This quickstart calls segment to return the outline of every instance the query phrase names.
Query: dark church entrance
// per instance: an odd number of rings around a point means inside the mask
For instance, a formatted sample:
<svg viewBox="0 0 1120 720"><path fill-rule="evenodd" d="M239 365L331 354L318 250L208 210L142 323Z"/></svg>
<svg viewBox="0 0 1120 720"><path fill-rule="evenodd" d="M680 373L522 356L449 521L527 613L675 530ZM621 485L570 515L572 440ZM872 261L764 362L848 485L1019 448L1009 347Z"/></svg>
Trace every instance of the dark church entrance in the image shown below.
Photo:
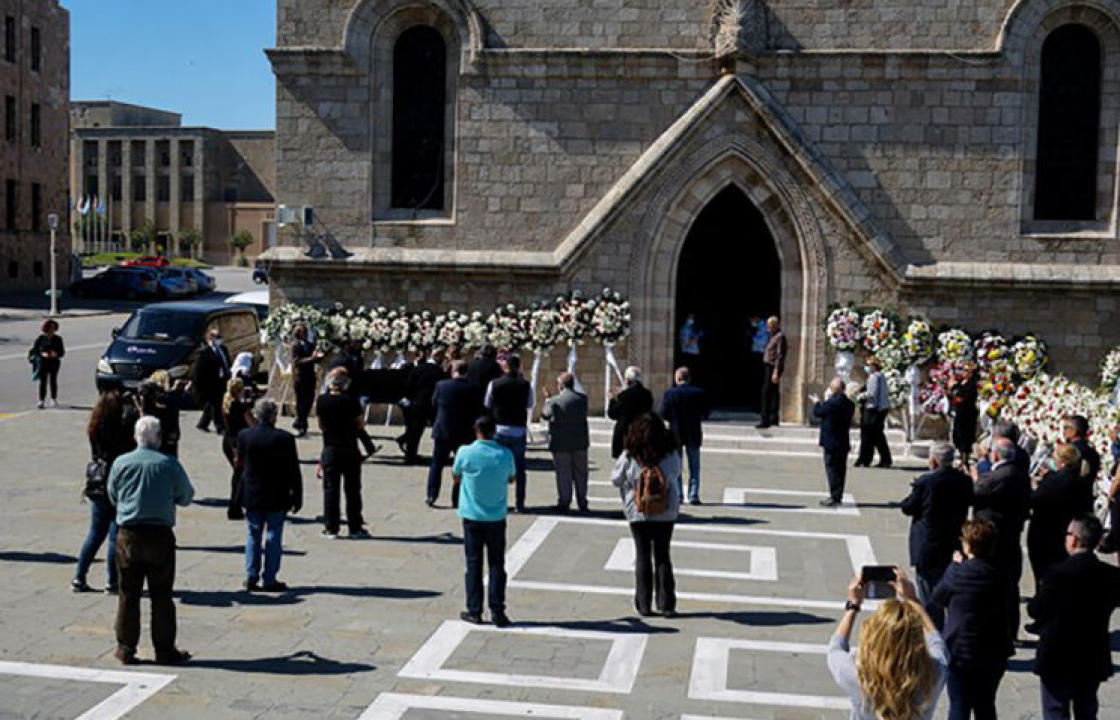
<svg viewBox="0 0 1120 720"><path fill-rule="evenodd" d="M731 412L758 411L761 380L761 355L752 352L753 318L763 323L768 316L778 314L780 306L780 262L774 242L761 213L739 188L733 185L721 191L697 217L687 237L679 259L677 280L675 366L692 365L696 383L707 390L714 408ZM682 351L682 337L687 341L690 332L683 329L690 314L694 319L694 328L700 332L698 357Z"/></svg>

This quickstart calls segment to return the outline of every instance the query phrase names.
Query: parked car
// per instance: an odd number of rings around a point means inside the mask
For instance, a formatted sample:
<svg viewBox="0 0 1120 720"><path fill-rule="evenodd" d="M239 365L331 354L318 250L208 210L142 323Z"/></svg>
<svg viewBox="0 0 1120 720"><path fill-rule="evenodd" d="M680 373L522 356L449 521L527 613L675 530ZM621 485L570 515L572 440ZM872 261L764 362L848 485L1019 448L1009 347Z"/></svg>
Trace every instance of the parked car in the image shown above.
<svg viewBox="0 0 1120 720"><path fill-rule="evenodd" d="M122 327L113 330L113 340L98 361L94 381L99 391L109 388L133 388L157 369L167 370L172 379L187 378L197 353L210 329L217 327L233 360L241 352L249 352L254 360L254 370L260 366L261 348L257 315L251 308L214 301L193 301L153 303L137 309Z"/></svg>
<svg viewBox="0 0 1120 720"><path fill-rule="evenodd" d="M205 273L197 268L184 268L195 280L198 286L200 292L210 292L216 290L216 279L212 276Z"/></svg>
<svg viewBox="0 0 1120 720"><path fill-rule="evenodd" d="M186 287L189 295L193 295L199 292L199 285L197 280L186 268L174 267L167 267L160 270L163 277L181 280Z"/></svg>
<svg viewBox="0 0 1120 720"><path fill-rule="evenodd" d="M135 268L113 267L71 285L70 292L73 297L100 297L134 299L153 298L159 294L159 272L152 268Z"/></svg>
<svg viewBox="0 0 1120 720"><path fill-rule="evenodd" d="M159 285L159 297L164 298L186 298L193 294L192 286L193 282L191 280L189 285L187 278L169 274L166 269L157 270Z"/></svg>
<svg viewBox="0 0 1120 720"><path fill-rule="evenodd" d="M170 261L164 256L157 255L155 256L141 256L121 263L125 267L144 267L161 268L170 266Z"/></svg>
<svg viewBox="0 0 1120 720"><path fill-rule="evenodd" d="M267 270L261 261L255 261L254 268L252 274L252 279L255 284L267 284L269 281Z"/></svg>

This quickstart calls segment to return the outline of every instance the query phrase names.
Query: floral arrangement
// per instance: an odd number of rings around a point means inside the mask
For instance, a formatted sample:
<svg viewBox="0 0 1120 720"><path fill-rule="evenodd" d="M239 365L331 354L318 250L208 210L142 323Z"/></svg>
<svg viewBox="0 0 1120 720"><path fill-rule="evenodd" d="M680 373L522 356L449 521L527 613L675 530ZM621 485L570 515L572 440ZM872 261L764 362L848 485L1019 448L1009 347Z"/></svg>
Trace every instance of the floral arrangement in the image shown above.
<svg viewBox="0 0 1120 720"><path fill-rule="evenodd" d="M876 354L880 348L896 340L896 324L889 313L879 309L875 309L863 315L860 325L862 337L862 344L865 349Z"/></svg>
<svg viewBox="0 0 1120 720"><path fill-rule="evenodd" d="M465 349L471 350L476 349L488 342L489 336L489 329L481 312L475 311L470 316L464 324L462 334L463 345Z"/></svg>
<svg viewBox="0 0 1120 720"><path fill-rule="evenodd" d="M948 387L953 383L963 379L966 364L958 362L942 361L930 368L928 382L919 389L919 396L918 400L923 412L930 414L944 414L948 412Z"/></svg>
<svg viewBox="0 0 1120 720"><path fill-rule="evenodd" d="M840 306L831 310L826 323L826 333L830 346L834 349L840 351L852 351L858 347L863 337L860 324L860 316L858 312L849 306Z"/></svg>
<svg viewBox="0 0 1120 720"><path fill-rule="evenodd" d="M558 344L561 331L559 324L559 316L556 310L550 306L540 306L536 304L530 306L529 312L527 349L534 351L544 351Z"/></svg>
<svg viewBox="0 0 1120 720"><path fill-rule="evenodd" d="M874 355L879 361L884 372L889 370L900 371L906 366L906 355L903 347L897 339L881 345Z"/></svg>
<svg viewBox="0 0 1120 720"><path fill-rule="evenodd" d="M619 292L604 288L598 300L591 311L590 324L588 331L589 336L596 342L613 346L630 335L632 321L630 304Z"/></svg>
<svg viewBox="0 0 1120 720"><path fill-rule="evenodd" d="M555 307L559 320L559 326L561 330L560 340L570 346L582 344L588 332L595 306L595 301L588 299L580 290L575 290L565 295L557 296L555 303Z"/></svg>
<svg viewBox="0 0 1120 720"><path fill-rule="evenodd" d="M328 351L332 345L329 336L330 332L326 313L314 306L290 303L271 310L263 326L266 337L274 344L281 344L290 341L296 326L302 324L307 327L310 339L314 341L319 350Z"/></svg>
<svg viewBox="0 0 1120 720"><path fill-rule="evenodd" d="M520 350L526 343L527 339L521 323L517 307L513 303L498 307L486 320L489 340L498 350L513 351Z"/></svg>
<svg viewBox="0 0 1120 720"><path fill-rule="evenodd" d="M1120 346L1114 348L1102 359L1100 367L1100 387L1103 392L1108 393L1112 393L1116 390L1118 379L1120 379Z"/></svg>
<svg viewBox="0 0 1120 720"><path fill-rule="evenodd" d="M436 320L428 310L412 314L410 318L411 333L408 344L408 350L415 352L420 351L429 352L437 345L438 329Z"/></svg>
<svg viewBox="0 0 1120 720"><path fill-rule="evenodd" d="M404 307L389 312L388 317L390 328L387 349L399 352L408 349L412 336L413 329L410 315Z"/></svg>
<svg viewBox="0 0 1120 720"><path fill-rule="evenodd" d="M1009 368L1010 353L1005 339L995 332L985 331L974 343L975 361L980 369L994 368Z"/></svg>
<svg viewBox="0 0 1120 720"><path fill-rule="evenodd" d="M901 343L906 365L923 365L930 361L934 354L932 325L927 320L920 318L912 318L909 322L906 329L901 338Z"/></svg>
<svg viewBox="0 0 1120 720"><path fill-rule="evenodd" d="M906 405L909 399L911 387L910 383L906 378L904 372L899 368L883 369L883 374L887 382L890 404L892 408L902 407Z"/></svg>
<svg viewBox="0 0 1120 720"><path fill-rule="evenodd" d="M951 329L938 334L937 358L940 362L959 363L970 362L973 358L973 343L967 333L959 329Z"/></svg>
<svg viewBox="0 0 1120 720"><path fill-rule="evenodd" d="M442 349L461 346L463 342L465 318L457 311L453 310L444 315L437 316L435 320L436 334L435 347Z"/></svg>
<svg viewBox="0 0 1120 720"><path fill-rule="evenodd" d="M384 307L378 307L368 312L368 323L366 327L366 336L362 346L366 349L373 349L380 352L390 350L390 338L392 331L392 322L389 311Z"/></svg>
<svg viewBox="0 0 1120 720"><path fill-rule="evenodd" d="M1030 333L1020 338L1011 348L1012 361L1012 368L1016 375L1023 379L1030 379L1043 370L1048 360L1048 350L1046 344L1035 335Z"/></svg>

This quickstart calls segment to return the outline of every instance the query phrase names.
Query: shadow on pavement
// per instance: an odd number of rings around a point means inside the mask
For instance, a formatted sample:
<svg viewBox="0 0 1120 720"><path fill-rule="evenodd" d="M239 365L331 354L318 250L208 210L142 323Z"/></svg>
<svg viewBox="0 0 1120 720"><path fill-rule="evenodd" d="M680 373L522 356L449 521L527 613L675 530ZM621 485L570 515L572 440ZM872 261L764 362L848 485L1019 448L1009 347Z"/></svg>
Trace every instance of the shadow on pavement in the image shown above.
<svg viewBox="0 0 1120 720"><path fill-rule="evenodd" d="M836 619L832 617L825 617L797 611L747 611L743 612L699 612L693 613L685 612L679 613L677 617L683 619L698 619L707 618L726 621L748 626L765 627L774 627L794 625L811 625L835 623Z"/></svg>
<svg viewBox="0 0 1120 720"><path fill-rule="evenodd" d="M685 515L683 511L677 522L678 524L685 525L723 524L736 525L744 525L769 524L769 520L758 518L753 518L718 516L704 517Z"/></svg>
<svg viewBox="0 0 1120 720"><path fill-rule="evenodd" d="M261 673L281 675L345 675L376 670L376 666L370 664L334 661L320 656L310 651L299 651L286 656L250 659L193 659L183 667L190 668L216 669L246 673Z"/></svg>
<svg viewBox="0 0 1120 720"><path fill-rule="evenodd" d="M462 538L448 532L436 535L414 536L382 536L374 535L367 539L374 541L394 542L420 544L435 544L458 545L462 545Z"/></svg>
<svg viewBox="0 0 1120 720"><path fill-rule="evenodd" d="M246 551L243 545L209 546L186 546L180 545L176 547L176 551L197 552L207 552L237 554L242 554ZM305 551L297 550L290 550L286 548L282 550L283 555L290 556L303 556L307 554Z"/></svg>
<svg viewBox="0 0 1120 720"><path fill-rule="evenodd" d="M16 562L35 563L58 564L69 564L77 562L77 558L74 556L51 552L0 551L0 562Z"/></svg>
<svg viewBox="0 0 1120 720"><path fill-rule="evenodd" d="M621 633L650 634L674 634L680 632L678 628L651 625L639 617L630 616L607 620L567 621L556 622L514 621L510 627L517 628L547 627L571 630L588 630Z"/></svg>
<svg viewBox="0 0 1120 720"><path fill-rule="evenodd" d="M303 587L292 587L288 592L278 593L249 592L242 590L176 590L175 595L183 605L211 607L231 607L245 605L290 605L302 602L304 597L319 594L397 600L424 599L439 596L441 592L429 590L385 587L307 586Z"/></svg>

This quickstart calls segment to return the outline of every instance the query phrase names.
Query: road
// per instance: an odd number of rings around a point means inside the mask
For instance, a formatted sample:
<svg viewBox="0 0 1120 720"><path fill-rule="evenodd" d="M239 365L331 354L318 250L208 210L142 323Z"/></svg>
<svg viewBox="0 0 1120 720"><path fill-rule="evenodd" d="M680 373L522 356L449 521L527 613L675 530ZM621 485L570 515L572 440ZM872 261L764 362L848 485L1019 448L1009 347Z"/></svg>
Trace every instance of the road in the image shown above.
<svg viewBox="0 0 1120 720"><path fill-rule="evenodd" d="M90 407L96 396L93 378L97 360L110 341L112 328L121 326L132 311L144 303L108 302L101 300L67 301L64 305L113 310L109 314L63 318L60 322L60 332L68 349L59 375L59 403L64 407ZM34 410L37 399L37 386L32 384L26 354L39 332L42 319L30 320L0 320L0 416ZM218 298L259 288L252 284L249 268L219 267L208 272L217 278L217 290L202 298ZM0 307L5 306L4 298L0 295Z"/></svg>

